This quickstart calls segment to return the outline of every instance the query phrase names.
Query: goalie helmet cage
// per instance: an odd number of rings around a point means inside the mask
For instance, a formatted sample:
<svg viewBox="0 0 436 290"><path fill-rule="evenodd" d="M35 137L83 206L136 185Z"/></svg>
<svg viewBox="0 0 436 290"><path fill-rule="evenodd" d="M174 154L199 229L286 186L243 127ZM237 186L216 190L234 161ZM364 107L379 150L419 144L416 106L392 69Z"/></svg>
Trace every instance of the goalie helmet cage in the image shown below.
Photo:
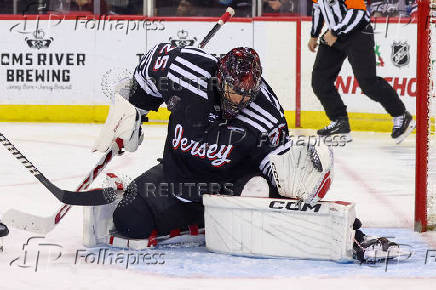
<svg viewBox="0 0 436 290"><path fill-rule="evenodd" d="M436 0L418 0L417 36L417 84L416 107L417 124L416 139L416 174L415 181L416 185L415 194L415 221L414 225L415 231L422 232L435 229L436 221L436 139L434 127L434 118L436 111L435 89L436 73L435 61L436 57Z"/></svg>

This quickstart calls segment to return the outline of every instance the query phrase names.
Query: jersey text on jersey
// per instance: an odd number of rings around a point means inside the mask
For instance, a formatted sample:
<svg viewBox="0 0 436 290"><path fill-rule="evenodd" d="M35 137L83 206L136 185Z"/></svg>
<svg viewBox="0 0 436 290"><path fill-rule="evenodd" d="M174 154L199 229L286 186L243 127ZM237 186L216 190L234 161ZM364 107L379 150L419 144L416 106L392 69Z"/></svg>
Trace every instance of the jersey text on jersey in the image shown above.
<svg viewBox="0 0 436 290"><path fill-rule="evenodd" d="M175 133L174 137L172 141L172 145L174 150L178 150L179 149L184 152L189 152L190 150L191 155L203 159L206 157L211 161L211 165L215 167L220 167L227 163L229 163L232 161L227 157L229 157L233 148L233 145L222 145L203 143L193 140L188 140L187 138L183 138L183 129L182 125L178 124L175 127Z"/></svg>

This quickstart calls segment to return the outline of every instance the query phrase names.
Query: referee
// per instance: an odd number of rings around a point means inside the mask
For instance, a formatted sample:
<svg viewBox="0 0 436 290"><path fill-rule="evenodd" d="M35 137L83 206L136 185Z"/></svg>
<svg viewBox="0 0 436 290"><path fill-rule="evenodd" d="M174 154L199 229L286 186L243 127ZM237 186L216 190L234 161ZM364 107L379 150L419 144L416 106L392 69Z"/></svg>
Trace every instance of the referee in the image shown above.
<svg viewBox="0 0 436 290"><path fill-rule="evenodd" d="M406 111L404 104L394 89L383 78L376 76L376 60L374 50L374 40L373 29L370 23L370 15L363 0L313 0L313 11L311 35L308 45L310 51L314 52L318 49L312 73L312 89L320 101L331 123L317 132L320 136L341 135L346 135L347 141L351 141L350 128L347 113L347 108L336 88L335 81L341 69L343 62L347 58L352 67L355 76L364 94L373 100L380 103L393 118L393 128L391 136L398 143L402 142L416 126L410 113ZM325 22L329 29L321 36L318 48L318 38Z"/></svg>

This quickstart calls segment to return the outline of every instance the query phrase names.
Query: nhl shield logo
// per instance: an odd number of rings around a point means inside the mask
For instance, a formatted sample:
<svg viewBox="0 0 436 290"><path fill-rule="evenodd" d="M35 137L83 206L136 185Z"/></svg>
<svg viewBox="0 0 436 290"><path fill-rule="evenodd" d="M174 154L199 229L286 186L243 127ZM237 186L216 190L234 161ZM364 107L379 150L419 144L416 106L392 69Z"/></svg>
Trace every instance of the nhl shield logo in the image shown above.
<svg viewBox="0 0 436 290"><path fill-rule="evenodd" d="M400 42L402 41L398 42L394 41L392 45L392 50L391 59L394 65L398 67L401 67L409 64L410 60L410 46L406 41Z"/></svg>

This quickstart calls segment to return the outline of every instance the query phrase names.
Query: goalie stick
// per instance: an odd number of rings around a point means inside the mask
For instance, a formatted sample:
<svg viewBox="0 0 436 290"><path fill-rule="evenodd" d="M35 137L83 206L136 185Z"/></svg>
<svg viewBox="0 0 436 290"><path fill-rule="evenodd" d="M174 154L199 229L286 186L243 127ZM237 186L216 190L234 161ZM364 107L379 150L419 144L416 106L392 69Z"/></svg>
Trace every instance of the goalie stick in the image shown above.
<svg viewBox="0 0 436 290"><path fill-rule="evenodd" d="M6 147L9 152L14 156L59 200L65 204L54 214L48 217L41 217L26 213L13 209L8 210L3 216L3 220L12 226L16 228L27 230L38 233L45 234L51 231L60 221L70 209L72 205L98 205L110 203L114 200L116 195L114 191L110 188L79 192L82 190L86 190L108 163L110 162L114 155L118 155L122 146L121 142L114 143L110 149L104 154L97 164L79 186L76 192L63 190L57 187L48 180L2 133L0 133L0 143Z"/></svg>
<svg viewBox="0 0 436 290"><path fill-rule="evenodd" d="M230 7L229 6L226 10L226 11L220 18L214 26L209 32L206 36L201 42L198 47L200 48L204 48L204 47L216 33L235 13L234 9Z"/></svg>

